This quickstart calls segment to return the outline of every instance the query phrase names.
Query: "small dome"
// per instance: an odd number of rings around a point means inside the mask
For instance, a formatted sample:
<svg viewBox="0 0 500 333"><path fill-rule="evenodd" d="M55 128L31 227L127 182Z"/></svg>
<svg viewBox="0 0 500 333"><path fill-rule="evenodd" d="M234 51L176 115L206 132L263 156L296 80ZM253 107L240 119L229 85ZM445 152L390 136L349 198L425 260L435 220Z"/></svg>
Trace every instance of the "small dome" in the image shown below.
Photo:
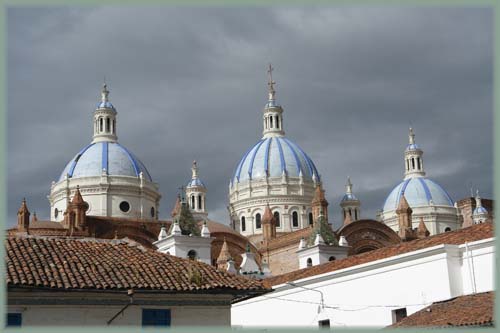
<svg viewBox="0 0 500 333"><path fill-rule="evenodd" d="M152 181L151 177L144 164L123 146L114 142L99 142L90 144L84 148L67 164L58 181L64 180L66 174L71 178L89 177L102 175L103 169L106 169L108 175L117 176L123 176L138 177L142 171L145 179Z"/></svg>
<svg viewBox="0 0 500 333"><path fill-rule="evenodd" d="M392 211L397 209L401 197L404 193L406 199L411 208L422 206L428 206L431 202L435 205L446 206L453 206L453 201L446 191L437 183L425 177L416 177L412 178L409 178L400 183L391 192L384 203L383 211Z"/></svg>
<svg viewBox="0 0 500 333"><path fill-rule="evenodd" d="M487 209L481 206L480 207L476 207L473 212L473 215L488 214L488 213Z"/></svg>
<svg viewBox="0 0 500 333"><path fill-rule="evenodd" d="M406 151L415 150L420 150L419 146L415 143L411 143L413 144L409 144L406 148Z"/></svg>
<svg viewBox="0 0 500 333"><path fill-rule="evenodd" d="M346 201L358 201L358 199L355 195L351 193L352 194L348 194L346 193L343 197L341 201L343 202Z"/></svg>
<svg viewBox="0 0 500 333"><path fill-rule="evenodd" d="M318 182L320 179L318 172L313 162L299 146L290 140L284 137L270 137L262 139L246 152L242 159L239 162L233 177L233 182L238 182L265 177L266 173L270 177L280 177L284 172L289 176L298 178L301 173L304 178L313 180L313 174Z"/></svg>
<svg viewBox="0 0 500 333"><path fill-rule="evenodd" d="M193 178L188 182L186 186L187 188L194 187L206 187L204 183L198 178Z"/></svg>
<svg viewBox="0 0 500 333"><path fill-rule="evenodd" d="M111 102L107 101L102 101L97 103L96 108L99 109L106 108L115 110L113 109L115 109Z"/></svg>

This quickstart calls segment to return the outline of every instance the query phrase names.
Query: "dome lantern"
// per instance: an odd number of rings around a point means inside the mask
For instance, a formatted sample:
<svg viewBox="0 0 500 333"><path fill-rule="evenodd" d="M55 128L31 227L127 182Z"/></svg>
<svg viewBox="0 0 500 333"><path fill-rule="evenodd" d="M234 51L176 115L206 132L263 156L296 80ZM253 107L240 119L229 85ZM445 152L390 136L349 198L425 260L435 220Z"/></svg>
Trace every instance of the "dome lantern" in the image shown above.
<svg viewBox="0 0 500 333"><path fill-rule="evenodd" d="M264 110L263 121L263 138L276 137L282 137L285 133L283 127L283 115L282 117L283 110L281 106L277 104L275 97L276 92L273 86L277 83L273 80L272 75L273 67L269 63L268 72L268 80L269 92L268 101L265 106Z"/></svg>
<svg viewBox="0 0 500 333"><path fill-rule="evenodd" d="M117 142L116 127L116 111L113 105L109 101L109 91L105 82L101 91L101 101L97 104L97 108L94 112L93 121L93 126L94 130L92 143L105 141L110 142Z"/></svg>
<svg viewBox="0 0 500 333"><path fill-rule="evenodd" d="M405 151L405 179L416 177L424 177L425 175L422 156L423 152L418 146L415 142L415 135L412 128L410 126L409 131L409 143Z"/></svg>

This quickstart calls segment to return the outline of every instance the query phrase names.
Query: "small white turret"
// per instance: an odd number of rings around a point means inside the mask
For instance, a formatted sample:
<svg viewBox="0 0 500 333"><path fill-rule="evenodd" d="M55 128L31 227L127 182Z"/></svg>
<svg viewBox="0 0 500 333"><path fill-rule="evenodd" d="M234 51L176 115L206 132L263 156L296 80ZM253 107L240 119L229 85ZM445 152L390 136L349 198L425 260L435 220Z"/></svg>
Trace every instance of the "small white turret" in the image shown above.
<svg viewBox="0 0 500 333"><path fill-rule="evenodd" d="M167 232L164 226L162 226L158 237L158 240L161 240L167 237L167 235L168 237Z"/></svg>
<svg viewBox="0 0 500 333"><path fill-rule="evenodd" d="M318 245L322 244L321 245L325 244L324 240L320 233L318 232L316 235L314 243L314 245Z"/></svg>
<svg viewBox="0 0 500 333"><path fill-rule="evenodd" d="M207 225L206 221L204 221L203 226L201 232L201 237L210 237L210 232Z"/></svg>
<svg viewBox="0 0 500 333"><path fill-rule="evenodd" d="M298 250L306 248L306 242L304 238L305 237L302 237L299 243L298 249L300 249Z"/></svg>
<svg viewBox="0 0 500 333"><path fill-rule="evenodd" d="M176 236L178 236L182 234L181 228L180 227L178 223L178 221L175 221L171 231L171 235Z"/></svg>
<svg viewBox="0 0 500 333"><path fill-rule="evenodd" d="M99 102L95 111L94 110L93 125L94 130L93 135L93 143L98 142L106 141L113 142L117 142L116 127L116 115L117 113L114 107L109 101L109 91L106 84L104 82L101 94L101 102Z"/></svg>
<svg viewBox="0 0 500 333"><path fill-rule="evenodd" d="M349 245L345 237L346 236L340 236L339 242L339 246L343 246L345 247L349 246Z"/></svg>

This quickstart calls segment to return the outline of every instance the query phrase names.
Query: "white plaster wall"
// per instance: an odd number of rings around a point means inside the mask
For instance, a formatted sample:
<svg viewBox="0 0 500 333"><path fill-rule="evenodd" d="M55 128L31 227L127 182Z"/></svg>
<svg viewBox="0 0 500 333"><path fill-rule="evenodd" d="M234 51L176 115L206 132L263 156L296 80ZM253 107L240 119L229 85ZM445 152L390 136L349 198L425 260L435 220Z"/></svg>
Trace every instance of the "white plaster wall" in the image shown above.
<svg viewBox="0 0 500 333"><path fill-rule="evenodd" d="M157 220L160 196L157 184L148 181L137 177L117 176L104 176L102 177L86 177L64 180L52 186L51 193L48 198L51 206L50 211L51 220L61 222L63 219L63 214L66 209L67 201L72 199L78 185L83 198L89 205L89 209L86 215L117 217L136 219L141 218L148 220ZM127 212L120 211L119 204L123 201L127 201L130 205L130 210ZM151 210L152 206L155 210L155 216L151 217ZM59 212L57 218L55 214L56 207Z"/></svg>
<svg viewBox="0 0 500 333"><path fill-rule="evenodd" d="M408 316L434 302L455 297L457 293L468 294L466 279L462 277L464 260L457 260L463 251L457 246L449 245L430 248L329 273L302 280L307 282L303 287L316 289L323 292L326 309L318 314L320 292L285 285L273 286L275 292L234 304L231 311L232 325L245 327L300 326L316 327L320 319L330 319L331 325L341 327L384 327L392 324L392 311L406 306ZM477 292L493 290L494 279L493 274L494 254L491 240L482 251L477 250L474 257ZM463 290L456 290L463 285Z"/></svg>
<svg viewBox="0 0 500 333"><path fill-rule="evenodd" d="M9 306L8 312L22 312L22 326L87 326L91 325L106 326L107 321L111 319L124 306L55 306L32 305L28 306ZM112 322L110 326L119 326L128 325L141 326L142 320L142 308L161 309L171 309L171 326L226 326L230 325L230 306L139 306L133 305L129 307Z"/></svg>

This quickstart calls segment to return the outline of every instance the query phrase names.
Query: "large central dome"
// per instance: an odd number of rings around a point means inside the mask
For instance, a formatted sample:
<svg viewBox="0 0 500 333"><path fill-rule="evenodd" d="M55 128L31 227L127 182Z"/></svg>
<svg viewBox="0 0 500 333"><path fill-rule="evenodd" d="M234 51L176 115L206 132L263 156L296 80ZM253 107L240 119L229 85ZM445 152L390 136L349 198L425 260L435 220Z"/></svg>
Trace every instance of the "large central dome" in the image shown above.
<svg viewBox="0 0 500 333"><path fill-rule="evenodd" d="M284 137L268 137L261 140L248 150L238 164L232 180L234 182L242 182L251 179L256 179L264 177L280 177L284 173L288 176L297 177L302 176L313 181L313 177L319 180L318 172L313 162L305 152L296 144L290 140Z"/></svg>
<svg viewBox="0 0 500 333"><path fill-rule="evenodd" d="M276 220L276 233L282 233L291 232L308 226L313 223L313 216L311 204L316 187L321 184L320 175L310 157L294 142L286 138L283 121L283 109L275 98L274 82L272 78L272 66L268 69L269 77L269 91L268 100L264 107L262 115L263 137L245 153L238 163L230 180L229 189L229 210L233 227L245 236L252 237L251 241L258 242L262 234L262 219L265 209L269 206Z"/></svg>

